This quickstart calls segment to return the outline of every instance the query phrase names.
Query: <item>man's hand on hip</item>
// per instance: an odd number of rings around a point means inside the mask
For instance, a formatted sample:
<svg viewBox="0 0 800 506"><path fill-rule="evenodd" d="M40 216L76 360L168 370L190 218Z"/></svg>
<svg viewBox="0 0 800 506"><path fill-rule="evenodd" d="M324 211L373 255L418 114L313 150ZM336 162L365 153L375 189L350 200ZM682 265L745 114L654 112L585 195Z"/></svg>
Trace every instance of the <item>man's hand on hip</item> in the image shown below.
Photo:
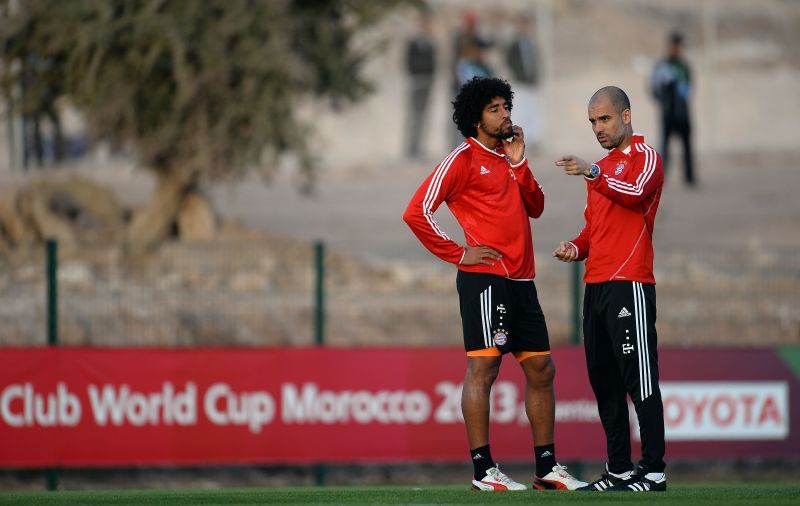
<svg viewBox="0 0 800 506"><path fill-rule="evenodd" d="M501 256L499 252L487 246L466 246L464 255L459 265L472 265L483 264L493 266L495 261L499 260Z"/></svg>

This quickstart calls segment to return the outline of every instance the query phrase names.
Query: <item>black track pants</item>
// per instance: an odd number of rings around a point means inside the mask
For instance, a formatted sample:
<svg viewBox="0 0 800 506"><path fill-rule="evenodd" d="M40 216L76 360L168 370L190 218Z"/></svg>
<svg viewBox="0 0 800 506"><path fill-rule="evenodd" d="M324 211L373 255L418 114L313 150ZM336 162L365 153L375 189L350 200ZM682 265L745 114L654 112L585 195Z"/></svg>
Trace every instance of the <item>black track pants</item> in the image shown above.
<svg viewBox="0 0 800 506"><path fill-rule="evenodd" d="M627 396L632 399L638 419L642 444L642 459L638 464L648 472L661 472L665 469L664 457L665 451L663 406L658 382L659 378L656 328L656 298L655 285L629 281L611 281L586 284L584 303L584 339L588 376L596 398L600 417L607 439L608 463L610 471L617 473L632 469L631 457L630 428L628 417Z"/></svg>

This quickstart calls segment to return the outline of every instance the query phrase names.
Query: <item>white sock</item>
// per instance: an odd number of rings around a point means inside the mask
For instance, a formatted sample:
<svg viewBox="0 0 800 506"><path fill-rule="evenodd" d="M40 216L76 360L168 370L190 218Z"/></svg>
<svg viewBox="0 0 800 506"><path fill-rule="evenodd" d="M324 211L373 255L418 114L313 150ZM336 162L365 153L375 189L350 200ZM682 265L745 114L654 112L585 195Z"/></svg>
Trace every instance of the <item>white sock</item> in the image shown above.
<svg viewBox="0 0 800 506"><path fill-rule="evenodd" d="M623 473L619 474L613 473L608 469L608 465L606 463L606 470L608 474L614 477L623 479L627 479L631 476L632 472L633 471L627 471Z"/></svg>
<svg viewBox="0 0 800 506"><path fill-rule="evenodd" d="M665 479L665 473L661 472L663 473L647 473L645 476L646 479L657 482L662 480Z"/></svg>

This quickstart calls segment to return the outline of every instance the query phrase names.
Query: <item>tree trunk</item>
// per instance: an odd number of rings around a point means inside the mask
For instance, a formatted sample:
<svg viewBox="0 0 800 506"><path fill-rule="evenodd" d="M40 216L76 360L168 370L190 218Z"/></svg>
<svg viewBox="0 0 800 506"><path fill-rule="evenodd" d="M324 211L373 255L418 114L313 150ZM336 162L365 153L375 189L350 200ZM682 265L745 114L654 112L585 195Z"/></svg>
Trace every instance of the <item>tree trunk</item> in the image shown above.
<svg viewBox="0 0 800 506"><path fill-rule="evenodd" d="M17 192L12 190L1 196L0 197L0 231L10 245L15 246L26 243L30 240L31 233L27 228L17 208Z"/></svg>
<svg viewBox="0 0 800 506"><path fill-rule="evenodd" d="M195 183L195 177L188 175L183 171L175 170L159 174L158 182L151 199L146 206L135 211L126 232L125 246L128 251L135 254L143 252L155 246L168 236L175 221L182 201L186 193Z"/></svg>
<svg viewBox="0 0 800 506"><path fill-rule="evenodd" d="M27 209L29 213L30 219L42 240L53 239L57 240L62 248L72 249L77 243L77 239L70 223L68 220L52 212L50 208L50 198L51 194L46 183L42 182L32 184L28 191L28 205Z"/></svg>
<svg viewBox="0 0 800 506"><path fill-rule="evenodd" d="M177 228L178 236L181 241L207 241L213 239L216 231L216 220L213 208L208 198L195 191L190 191L185 196L178 211L177 222Z"/></svg>

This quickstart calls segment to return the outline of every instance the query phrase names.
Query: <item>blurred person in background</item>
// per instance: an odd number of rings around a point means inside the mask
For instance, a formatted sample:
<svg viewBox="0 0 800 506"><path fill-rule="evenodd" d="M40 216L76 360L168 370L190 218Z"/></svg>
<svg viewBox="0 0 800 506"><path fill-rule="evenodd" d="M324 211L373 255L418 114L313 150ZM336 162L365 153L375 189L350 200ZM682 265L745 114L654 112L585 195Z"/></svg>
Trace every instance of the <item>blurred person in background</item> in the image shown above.
<svg viewBox="0 0 800 506"><path fill-rule="evenodd" d="M516 118L526 134L528 148L539 144L541 135L538 119L539 110L538 105L538 86L540 82L540 60L537 45L532 39L530 33L531 19L524 13L515 17L515 33L506 49L506 61L512 77L511 81L515 91L515 98Z"/></svg>
<svg viewBox="0 0 800 506"><path fill-rule="evenodd" d="M420 143L424 133L427 129L428 117L428 105L435 76L436 58L436 49L432 35L433 31L432 17L430 12L424 11L421 15L419 32L408 41L406 49L406 67L409 77L409 97L406 136L406 155L411 158L419 158L423 155Z"/></svg>
<svg viewBox="0 0 800 506"><path fill-rule="evenodd" d="M474 77L493 77L494 73L485 61L483 48L477 43L469 44L463 48L463 53L456 63L456 72L458 83L462 86Z"/></svg>
<svg viewBox="0 0 800 506"><path fill-rule="evenodd" d="M660 157L655 149L646 144L643 135L633 133L629 98L621 88L610 86L599 89L591 98L588 105L588 116L597 140L609 154L592 165L572 155L563 157L555 162L569 175L584 176L587 189L587 202L584 212L586 223L579 235L571 241L561 242L552 255L564 262L586 260L583 318L584 344L588 374L606 437L608 458L606 472L597 480L580 489L588 491L666 491L664 423L663 406L660 392L656 328L656 296L653 269L653 230L663 185L663 171ZM631 461L630 429L627 402L628 395L632 399L638 420L642 446L642 457L635 469Z"/></svg>
<svg viewBox="0 0 800 506"><path fill-rule="evenodd" d="M696 186L691 145L691 118L690 109L691 81L691 73L689 65L682 55L683 37L681 33L676 32L669 35L667 56L656 65L652 77L652 92L658 104L661 115L662 137L661 153L665 172L669 167L669 147L670 139L675 133L679 136L683 145L685 183L690 187Z"/></svg>
<svg viewBox="0 0 800 506"><path fill-rule="evenodd" d="M23 149L23 168L27 169L31 164L31 160L35 160L38 167L42 168L48 158L57 164L63 160L65 149L65 143L61 123L60 114L56 104L56 99L59 95L58 80L51 70L57 58L63 58L63 55L54 55L42 56L32 53L22 61L22 70L21 89L23 104L23 133L22 137ZM52 138L47 138L43 127L49 124Z"/></svg>
<svg viewBox="0 0 800 506"><path fill-rule="evenodd" d="M462 12L461 17L462 25L452 36L451 85L451 96L456 96L462 85L474 76L492 77L492 70L484 63L484 52L492 46L492 41L482 36L479 32L479 19L477 14L474 10L468 9ZM448 135L446 139L450 139L453 145L460 144L463 138L457 129L448 123Z"/></svg>
<svg viewBox="0 0 800 506"><path fill-rule="evenodd" d="M492 46L490 42L479 34L478 25L479 22L477 13L473 10L468 9L462 12L461 18L462 24L460 28L453 34L452 59L452 93L455 97L463 83L459 79L457 71L457 62L467 53L467 47L476 46L482 49Z"/></svg>
<svg viewBox="0 0 800 506"><path fill-rule="evenodd" d="M586 484L573 478L556 460L554 441L555 398L553 384L555 369L550 353L549 336L534 282L535 270L530 218L539 218L544 208L544 195L527 164L523 129L511 124L512 90L508 82L495 78L475 77L462 86L453 104L453 119L466 140L446 156L418 189L402 217L423 245L442 260L457 265L456 285L458 290L467 363L461 403L474 470L473 489L486 491L507 490L525 490L526 486L512 480L499 469L491 454L489 440L489 419L491 390L505 353L512 353L522 368L526 378L525 408L532 430L536 463L533 486L538 489L574 489ZM466 237L466 245L458 244L442 231L432 215L444 201L460 224Z"/></svg>

